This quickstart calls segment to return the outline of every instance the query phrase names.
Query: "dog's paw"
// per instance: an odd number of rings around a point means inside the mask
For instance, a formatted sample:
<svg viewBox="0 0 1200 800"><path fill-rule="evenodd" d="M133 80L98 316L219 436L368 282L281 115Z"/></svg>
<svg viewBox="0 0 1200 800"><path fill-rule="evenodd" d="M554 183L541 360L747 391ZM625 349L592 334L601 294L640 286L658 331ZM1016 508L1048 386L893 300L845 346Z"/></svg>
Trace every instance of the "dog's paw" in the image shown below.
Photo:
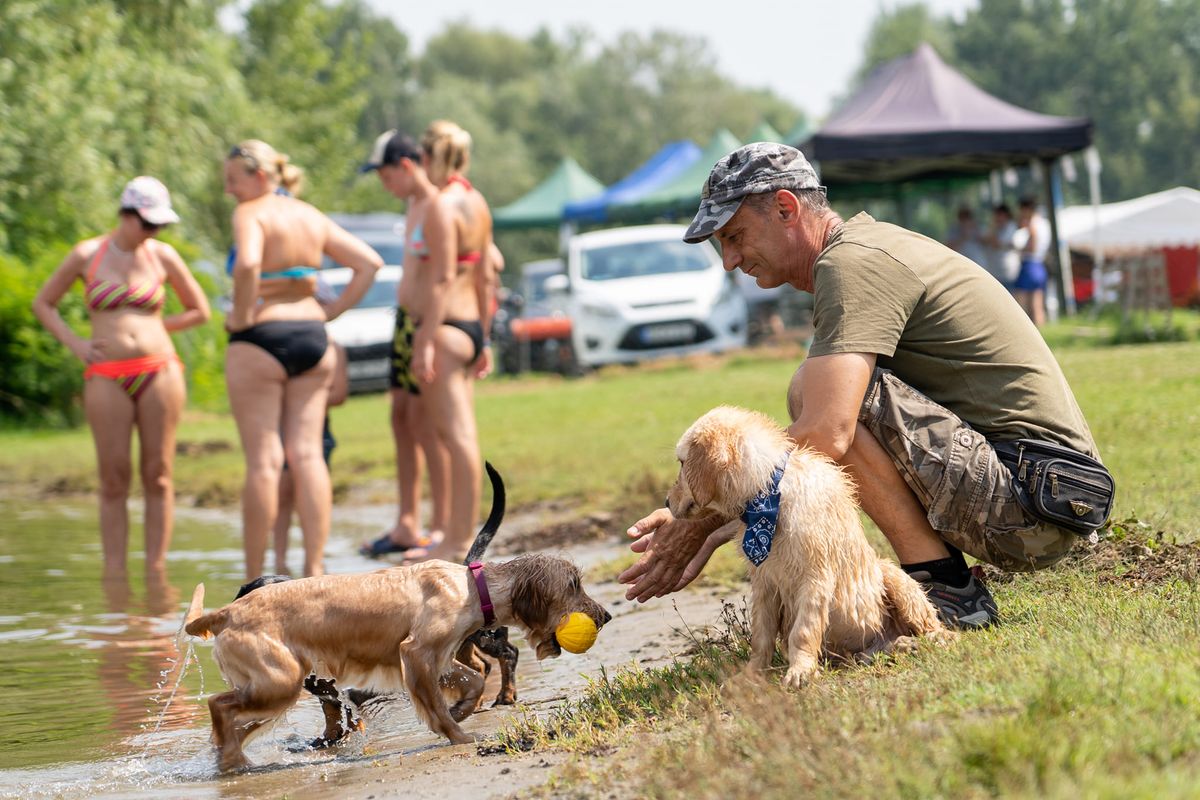
<svg viewBox="0 0 1200 800"><path fill-rule="evenodd" d="M894 654L911 653L919 649L920 645L920 641L917 637L907 636L900 636L892 642L887 651Z"/></svg>
<svg viewBox="0 0 1200 800"><path fill-rule="evenodd" d="M799 690L803 688L814 678L819 668L815 659L804 658L795 660L787 670L782 680L782 686L792 690Z"/></svg>
<svg viewBox="0 0 1200 800"><path fill-rule="evenodd" d="M946 646L956 642L959 637L959 632L949 629L944 628L926 634L923 638L940 646Z"/></svg>

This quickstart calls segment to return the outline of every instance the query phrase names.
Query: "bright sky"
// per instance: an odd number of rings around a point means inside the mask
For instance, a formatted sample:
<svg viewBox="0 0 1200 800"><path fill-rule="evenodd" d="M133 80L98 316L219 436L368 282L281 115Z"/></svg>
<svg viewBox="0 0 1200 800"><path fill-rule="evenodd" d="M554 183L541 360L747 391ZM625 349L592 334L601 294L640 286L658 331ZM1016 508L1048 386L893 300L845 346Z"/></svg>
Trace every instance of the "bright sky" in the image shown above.
<svg viewBox="0 0 1200 800"><path fill-rule="evenodd" d="M835 97L843 92L859 64L870 25L881 9L896 7L896 0L737 0L728 4L707 0L592 0L588 2L533 0L367 0L370 5L390 17L409 36L415 52L420 53L428 39L442 30L445 23L465 19L478 28L504 30L524 38L544 26L558 36L574 25L586 26L605 44L627 29L646 34L656 28L705 37L712 44L719 71L746 88L769 87L819 120L830 112ZM977 3L973 0L923 0L933 11L958 16Z"/></svg>

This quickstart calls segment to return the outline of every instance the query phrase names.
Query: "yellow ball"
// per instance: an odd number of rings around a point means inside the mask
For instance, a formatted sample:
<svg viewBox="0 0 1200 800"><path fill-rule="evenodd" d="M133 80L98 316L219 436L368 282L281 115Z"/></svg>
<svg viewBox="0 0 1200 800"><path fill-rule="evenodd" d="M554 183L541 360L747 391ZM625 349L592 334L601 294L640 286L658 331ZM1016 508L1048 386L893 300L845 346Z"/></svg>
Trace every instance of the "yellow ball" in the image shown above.
<svg viewBox="0 0 1200 800"><path fill-rule="evenodd" d="M598 628L591 617L581 612L573 612L564 617L556 629L556 638L561 647L571 653L579 654L587 651L595 643L598 633Z"/></svg>

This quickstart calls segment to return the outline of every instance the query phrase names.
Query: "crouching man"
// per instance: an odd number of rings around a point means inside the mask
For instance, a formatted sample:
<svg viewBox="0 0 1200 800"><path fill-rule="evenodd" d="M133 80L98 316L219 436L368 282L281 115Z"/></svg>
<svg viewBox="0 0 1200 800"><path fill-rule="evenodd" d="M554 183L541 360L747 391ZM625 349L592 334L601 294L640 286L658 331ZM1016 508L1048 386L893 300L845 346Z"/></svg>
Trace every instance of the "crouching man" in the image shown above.
<svg viewBox="0 0 1200 800"><path fill-rule="evenodd" d="M830 207L814 171L800 151L777 143L754 143L726 155L713 168L703 188L700 208L684 238L693 243L716 237L727 270L741 269L765 289L785 284L814 294L813 346L788 386L789 434L797 443L818 449L849 470L857 484L861 506L885 535L902 567L920 583L949 626L982 627L999 621L995 601L978 577L969 572L963 553L1006 570L1037 570L1063 558L1077 537L1103 524L1111 507L1112 479L1099 463L1097 447L1064 375L1035 326L1003 286L979 266L940 243L861 213L844 222ZM629 532L642 559L620 576L629 598L643 601L681 589L698 575L715 549L741 531L726 519L674 520L664 508L636 522ZM1083 470L1085 480L1070 481L1073 469ZM1052 469L1066 469L1061 484ZM1085 486L1075 495L1066 487Z"/></svg>

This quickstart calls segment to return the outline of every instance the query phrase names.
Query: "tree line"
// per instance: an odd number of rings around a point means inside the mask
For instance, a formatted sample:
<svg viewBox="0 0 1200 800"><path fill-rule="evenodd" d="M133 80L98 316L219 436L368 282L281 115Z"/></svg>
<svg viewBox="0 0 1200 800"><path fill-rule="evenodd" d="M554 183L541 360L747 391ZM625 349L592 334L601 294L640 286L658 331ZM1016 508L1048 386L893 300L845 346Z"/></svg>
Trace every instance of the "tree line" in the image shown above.
<svg viewBox="0 0 1200 800"><path fill-rule="evenodd" d="M702 144L721 126L743 137L762 120L783 131L792 130L805 113L770 91L745 89L714 69L706 40L663 31L629 32L604 42L582 27L557 36L545 29L526 37L451 22L417 54L401 27L360 0L255 0L242 10L222 0L6 0L0 4L0 419L73 419L80 377L68 354L37 327L28 308L32 295L72 242L112 225L119 188L134 174L153 174L167 183L183 221L166 235L190 261L223 261L232 202L223 196L220 162L232 144L248 137L265 139L307 171L305 198L327 211L400 210L373 180L355 171L377 133L394 126L417 134L434 118L452 118L472 133L475 143L471 177L496 208L526 193L568 154L606 184L619 179L667 142L685 137ZM1104 165L1104 198L1122 199L1180 184L1200 184L1200 85L1200 0L982 0L958 19L936 14L919 2L879 12L857 76L927 40L979 86L1017 105L1046 113L1092 116ZM180 337L194 400L218 405L222 399L220 321ZM511 264L554 253L556 231L503 232L498 239ZM63 314L84 325L83 304L70 300ZM209 292L218 295L220 278L202 277Z"/></svg>
<svg viewBox="0 0 1200 800"><path fill-rule="evenodd" d="M75 420L81 380L69 354L38 327L28 308L36 289L74 241L111 226L121 186L136 174L152 174L166 182L183 221L165 234L190 261L223 261L232 204L222 192L221 161L233 143L248 138L265 139L307 172L304 198L326 211L400 210L373 178L356 175L374 137L393 126L418 134L433 118L452 118L474 135L472 178L496 208L527 192L565 155L571 155L605 183L618 179L668 141L685 137L704 142L720 124L746 135L761 119L786 130L797 122L800 110L769 92L745 90L712 69L703 41L666 32L630 33L604 43L582 28L557 37L544 30L524 38L461 23L449 24L417 54L402 29L361 0L256 0L239 13L232 3L211 0L6 0L0 4L0 420ZM179 337L194 402L222 403L220 320ZM513 235L501 243L512 264L554 249L552 232ZM71 297L62 312L74 324L85 325L82 304ZM211 294L220 293L219 278L201 276Z"/></svg>

